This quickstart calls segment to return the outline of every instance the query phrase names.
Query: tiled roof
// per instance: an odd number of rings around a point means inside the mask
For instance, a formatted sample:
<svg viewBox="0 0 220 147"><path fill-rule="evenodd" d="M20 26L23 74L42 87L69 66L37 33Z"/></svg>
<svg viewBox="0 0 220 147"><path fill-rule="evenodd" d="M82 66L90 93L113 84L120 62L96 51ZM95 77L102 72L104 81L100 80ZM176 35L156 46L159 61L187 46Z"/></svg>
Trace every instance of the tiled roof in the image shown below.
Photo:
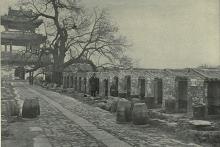
<svg viewBox="0 0 220 147"><path fill-rule="evenodd" d="M200 77L200 75L195 72L191 71L193 70L189 68L186 68L182 69L166 69L167 74L169 74L173 76L186 77Z"/></svg>
<svg viewBox="0 0 220 147"><path fill-rule="evenodd" d="M145 70L147 74L148 73L150 75L152 76L150 77L157 78L161 78L165 76L165 71L162 69L147 69Z"/></svg>
<svg viewBox="0 0 220 147"><path fill-rule="evenodd" d="M92 67L90 65L86 64L73 64L69 66L64 69L65 72L70 72L85 71L92 71Z"/></svg>
<svg viewBox="0 0 220 147"><path fill-rule="evenodd" d="M220 80L220 68L203 68L199 69L194 69L195 71L196 72L202 76L207 79Z"/></svg>
<svg viewBox="0 0 220 147"><path fill-rule="evenodd" d="M186 68L182 69L140 69L124 70L127 71L133 71L138 72L139 70L141 74L145 74L150 77L153 78L162 78L167 76L184 77L199 78L209 80L220 80L220 68ZM90 65L86 64L74 64L64 69L64 72L77 72L81 71L83 72L92 71L92 67ZM121 71L119 70L109 69L105 72L116 71ZM102 70L101 72L103 72Z"/></svg>
<svg viewBox="0 0 220 147"><path fill-rule="evenodd" d="M12 9L10 6L8 10L8 15L10 16L14 16L19 17L17 16L22 17L29 17L33 16L33 10L25 10L21 8L18 10Z"/></svg>

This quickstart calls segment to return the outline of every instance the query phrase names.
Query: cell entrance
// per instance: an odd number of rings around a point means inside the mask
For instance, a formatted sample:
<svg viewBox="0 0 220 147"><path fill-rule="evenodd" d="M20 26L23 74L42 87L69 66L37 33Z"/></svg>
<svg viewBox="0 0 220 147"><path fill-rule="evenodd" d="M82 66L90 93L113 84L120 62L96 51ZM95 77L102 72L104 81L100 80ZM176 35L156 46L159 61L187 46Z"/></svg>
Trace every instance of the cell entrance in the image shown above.
<svg viewBox="0 0 220 147"><path fill-rule="evenodd" d="M87 80L88 79L84 78L84 93L86 93L87 89Z"/></svg>
<svg viewBox="0 0 220 147"><path fill-rule="evenodd" d="M78 86L79 90L78 88L79 92L81 92L82 88L81 90L82 84L82 79L83 78L79 77L79 88Z"/></svg>
<svg viewBox="0 0 220 147"><path fill-rule="evenodd" d="M177 93L178 107L178 111L182 113L188 112L187 111L187 91L188 83L186 78L180 78L176 80L177 84Z"/></svg>
<svg viewBox="0 0 220 147"><path fill-rule="evenodd" d="M207 98L208 102L208 115L220 115L220 81L211 81L213 82L208 82L208 94Z"/></svg>
<svg viewBox="0 0 220 147"><path fill-rule="evenodd" d="M68 89L69 87L69 77L68 75L66 79L67 87Z"/></svg>
<svg viewBox="0 0 220 147"><path fill-rule="evenodd" d="M78 83L77 78L76 76L74 82L75 80L75 91L77 91L77 85L78 87L77 81Z"/></svg>
<svg viewBox="0 0 220 147"><path fill-rule="evenodd" d="M104 92L105 96L108 96L108 79L104 79Z"/></svg>
<svg viewBox="0 0 220 147"><path fill-rule="evenodd" d="M145 79L141 78L138 79L139 89L139 94L141 99L143 99L145 96Z"/></svg>
<svg viewBox="0 0 220 147"><path fill-rule="evenodd" d="M118 77L114 77L112 83L111 87L110 88L110 95L113 96L117 97L118 95Z"/></svg>
<svg viewBox="0 0 220 147"><path fill-rule="evenodd" d="M158 105L162 105L163 92L163 88L162 79L155 79L154 82L154 94L156 101Z"/></svg>
<svg viewBox="0 0 220 147"><path fill-rule="evenodd" d="M89 88L91 95L95 97L97 93L98 95L99 93L99 79L97 77L93 76L89 79Z"/></svg>
<svg viewBox="0 0 220 147"><path fill-rule="evenodd" d="M126 76L125 79L126 79L126 83L125 87L126 91L126 97L130 97L131 95L131 76Z"/></svg>
<svg viewBox="0 0 220 147"><path fill-rule="evenodd" d="M71 76L70 79L70 88L73 88L73 76Z"/></svg>

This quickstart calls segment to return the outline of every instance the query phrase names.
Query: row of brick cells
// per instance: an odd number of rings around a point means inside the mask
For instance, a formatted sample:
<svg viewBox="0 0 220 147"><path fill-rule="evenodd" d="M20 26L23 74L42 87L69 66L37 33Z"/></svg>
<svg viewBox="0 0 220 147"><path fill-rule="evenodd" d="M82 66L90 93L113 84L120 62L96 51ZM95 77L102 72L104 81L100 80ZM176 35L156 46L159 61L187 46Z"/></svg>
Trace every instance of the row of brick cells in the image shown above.
<svg viewBox="0 0 220 147"><path fill-rule="evenodd" d="M117 76L113 77L112 81L110 82L108 78L101 80L103 81L99 81L99 78L93 79L91 78L87 80L85 77L78 77L68 76L63 79L67 82L63 82L67 84L64 84L64 88L74 88L74 90L85 93L90 93L88 94L94 95L93 93L94 91L96 95L100 93L100 88L102 91L104 96L108 96L121 97L128 98L137 96L138 97L142 99L146 98L147 97L146 92L146 80L143 78L139 78L138 81L138 87L132 87L131 78L131 76L125 76L124 81L121 81L122 84L123 92L119 92L119 79ZM154 88L153 86L154 95L157 104L160 105L162 104L163 90L163 88L162 79L155 79L154 82ZM138 95L131 95L131 91L135 88L136 88L138 92Z"/></svg>

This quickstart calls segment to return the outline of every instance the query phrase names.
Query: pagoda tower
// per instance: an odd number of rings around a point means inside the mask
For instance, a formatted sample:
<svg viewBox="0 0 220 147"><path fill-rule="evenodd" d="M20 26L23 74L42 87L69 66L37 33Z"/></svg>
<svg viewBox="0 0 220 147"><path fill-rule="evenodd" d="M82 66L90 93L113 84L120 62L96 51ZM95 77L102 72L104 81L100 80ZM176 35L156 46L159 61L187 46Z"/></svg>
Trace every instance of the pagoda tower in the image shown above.
<svg viewBox="0 0 220 147"><path fill-rule="evenodd" d="M29 50L30 49L32 50L39 49L41 44L45 43L46 39L46 37L40 34L35 33L36 28L38 28L43 22L43 20L39 19L37 19L33 20L34 16L34 14L32 10L28 10L28 11L22 9L18 10L14 10L10 8L9 7L8 14L1 16L1 25L3 25L5 29L5 31L1 32L1 45L4 45L4 52L2 52L2 56L4 59L4 55L10 56L9 60L10 59L13 60L11 57L13 50L13 46L22 46ZM8 49L9 46L9 51ZM20 61L15 61L18 62Z"/></svg>

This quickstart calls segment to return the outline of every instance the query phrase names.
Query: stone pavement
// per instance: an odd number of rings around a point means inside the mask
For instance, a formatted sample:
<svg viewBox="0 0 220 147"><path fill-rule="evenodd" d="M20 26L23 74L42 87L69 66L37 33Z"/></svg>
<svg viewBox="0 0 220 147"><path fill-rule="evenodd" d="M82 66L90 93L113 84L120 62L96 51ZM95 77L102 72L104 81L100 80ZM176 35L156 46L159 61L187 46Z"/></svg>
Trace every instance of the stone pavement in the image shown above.
<svg viewBox="0 0 220 147"><path fill-rule="evenodd" d="M98 128L104 130L104 132L108 132L110 134L132 146L168 146L166 147L173 146L178 147L195 146L199 146L192 143L188 143L175 139L175 137L149 125L139 126L135 126L131 124L116 124L115 120L115 116L106 111L98 108L92 107L86 104L81 103L73 98L59 94L59 93L48 91L36 86L31 87L22 83L19 85L23 85L25 90L29 89L30 93L34 93L38 95L41 100L47 98L50 106L52 102L53 103L58 104L59 108L75 115L79 116L85 120L86 120L94 125ZM59 117L58 113L58 117L51 118L62 124L63 123L58 121L62 120L68 119L64 117ZM60 138L53 139L49 138L50 142L53 142L57 145L56 139ZM59 112L49 111L46 115L52 113L56 113L52 115L55 115ZM51 122L50 128L55 125L57 128L56 124L52 124L55 122ZM71 123L65 123L59 127L65 126ZM70 133L73 128L70 128L66 134ZM69 137L64 134L63 138L67 139ZM47 107L41 103L41 108ZM46 134L50 134L49 127ZM87 132L89 137L92 134ZM73 123L71 120L67 120L67 122L70 121ZM47 117L52 117L51 115ZM52 132L54 131L52 128ZM95 135L93 135L96 139ZM56 128L53 129L57 130Z"/></svg>
<svg viewBox="0 0 220 147"><path fill-rule="evenodd" d="M47 139L43 134L42 136L42 130L37 123L37 119L22 119L19 117L13 116L9 117L9 107L6 106L8 100L9 101L15 101L16 98L17 100L17 96L13 86L11 83L12 78L12 75L7 74L3 74L1 78L1 111L1 146L4 147L33 147L31 146L38 147L52 147Z"/></svg>
<svg viewBox="0 0 220 147"><path fill-rule="evenodd" d="M45 138L49 140L49 142L52 146L53 147L105 147L105 145L97 140L82 129L74 122L63 115L60 111L43 99L40 98L40 105L41 113L39 118L35 120L34 124L41 127L43 131L43 136L38 136L34 138L34 141L38 143L33 147L46 147L43 143L45 142ZM29 91L28 92L28 88L16 81L13 85L15 86L16 93L20 95L20 99L24 100L26 98L36 97L37 95Z"/></svg>
<svg viewBox="0 0 220 147"><path fill-rule="evenodd" d="M28 89L32 92L44 99L49 103L53 105L59 110L67 117L71 120L73 121L80 126L80 127L98 140L102 142L109 147L130 147L130 145L120 140L108 133L100 129L99 129L94 125L90 123L86 120L76 115L68 110L64 108L59 104L53 101L49 98L45 96L34 90L30 89Z"/></svg>

